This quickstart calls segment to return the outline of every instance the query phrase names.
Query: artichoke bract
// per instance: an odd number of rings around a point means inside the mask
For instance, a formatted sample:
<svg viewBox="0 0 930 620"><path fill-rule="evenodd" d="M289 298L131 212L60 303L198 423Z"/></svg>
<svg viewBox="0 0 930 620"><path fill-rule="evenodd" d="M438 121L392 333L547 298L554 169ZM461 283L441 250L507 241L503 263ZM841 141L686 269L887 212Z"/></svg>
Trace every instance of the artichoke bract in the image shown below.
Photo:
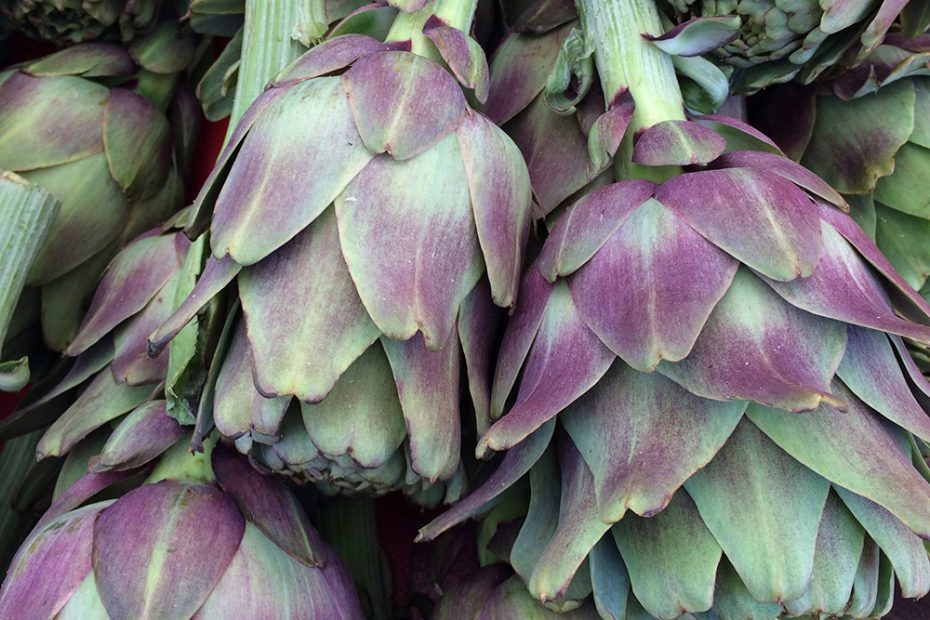
<svg viewBox="0 0 930 620"><path fill-rule="evenodd" d="M190 135L196 125L196 112L185 106L180 122L172 126L166 114L145 97L130 88L106 85L134 79L139 70L125 49L115 44L93 43L69 48L0 76L0 168L14 172L60 199L62 206L28 276L23 312L31 318L41 314L42 332L47 347L61 351L72 338L101 272L120 247L148 228L167 218L182 205L184 191L181 171L183 135ZM172 135L180 129L180 141Z"/></svg>
<svg viewBox="0 0 930 620"><path fill-rule="evenodd" d="M114 500L91 501L99 492L130 480L129 475L141 470L92 472L81 477L60 494L21 547L0 590L0 616L41 620L49 618L268 618L359 619L363 617L352 581L341 561L319 537L292 493L279 482L262 477L233 451L209 447L203 455L189 456L184 440L161 458L147 481ZM134 442L144 443L153 428L136 425ZM161 409L160 418L174 424Z"/></svg>
<svg viewBox="0 0 930 620"><path fill-rule="evenodd" d="M930 174L930 85L930 36L907 40L898 34L890 36L862 65L817 92L786 88L761 95L755 103L758 118L756 124L768 131L787 153L817 173L850 199L858 222L875 238L877 245L912 287L919 289L925 286L930 270L930 248L926 243L930 230L930 194L921 190ZM776 119L790 113L793 120L790 129Z"/></svg>
<svg viewBox="0 0 930 620"><path fill-rule="evenodd" d="M218 375L212 418L217 428L262 465L335 490L380 493L400 488L413 492L450 479L453 497L460 480L460 374L466 375L480 428L486 427L490 358L498 307L514 305L530 220L531 192L525 164L513 142L488 119L470 109L457 80L438 63L404 49L410 42L383 43L358 34L332 38L304 55L272 83L246 113L199 196L191 233L198 234L209 224L212 253L191 296L151 338L153 352L166 344L207 301L235 282L243 312ZM457 29L438 25L427 32L458 78L479 92L488 74L477 44Z"/></svg>
<svg viewBox="0 0 930 620"><path fill-rule="evenodd" d="M482 568L445 592L432 616L433 620L505 620L517 618L524 620L601 620L597 610L592 602L586 603L583 607L562 613L555 612L532 598L519 578L505 564L494 564Z"/></svg>
<svg viewBox="0 0 930 620"><path fill-rule="evenodd" d="M480 440L477 451L509 450L500 466L484 485L420 533L427 540L465 518L488 511L510 496L528 498L506 557L537 599L568 610L592 593L602 613L619 619L641 607L651 617L768 618L821 614L861 618L881 616L890 609L895 576L905 597L919 597L930 591L930 565L922 539L930 538L930 472L923 463L930 434L930 387L908 354L901 337L927 343L930 338L930 307L899 275L847 213L843 197L810 171L791 160L760 132L721 118L685 120L670 60L638 35L661 27L649 1L580 2L586 38L595 42L595 57L608 103L627 91L636 104L625 141L629 160L617 166L620 182L589 192L560 216L521 286L520 301L503 337L492 390L491 413L496 420Z"/></svg>
<svg viewBox="0 0 930 620"><path fill-rule="evenodd" d="M62 457L94 431L120 418L149 400L157 385L165 380L169 364L167 353L153 358L147 354L145 337L171 315L177 290L184 277L183 267L191 245L184 233L170 228L150 230L127 245L107 267L76 336L64 354L75 359L61 376L51 375L47 384L38 384L16 411L0 423L0 436L9 437L49 425L37 447L38 458Z"/></svg>
<svg viewBox="0 0 930 620"><path fill-rule="evenodd" d="M0 21L6 21L10 26L31 37L62 46L98 40L120 40L126 42L132 40L137 34L146 32L152 28L161 12L162 0L4 0L0 5Z"/></svg>
<svg viewBox="0 0 930 620"><path fill-rule="evenodd" d="M800 0L788 3L769 0L664 0L663 4L679 27L675 31L693 28L702 22L724 24L733 31L723 44L712 51L711 56L735 69L734 88L744 92L751 92L775 83L781 83L796 78L807 83L837 65L855 64L879 45L906 3L898 0L858 0L854 2L839 0Z"/></svg>

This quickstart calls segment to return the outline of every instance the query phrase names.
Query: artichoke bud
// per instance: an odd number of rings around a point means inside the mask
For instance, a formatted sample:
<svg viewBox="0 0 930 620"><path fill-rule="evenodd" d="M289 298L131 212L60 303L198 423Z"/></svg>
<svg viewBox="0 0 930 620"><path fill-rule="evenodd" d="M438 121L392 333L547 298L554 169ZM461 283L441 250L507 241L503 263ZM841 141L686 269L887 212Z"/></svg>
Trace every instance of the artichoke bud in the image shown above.
<svg viewBox="0 0 930 620"><path fill-rule="evenodd" d="M182 204L184 187L175 152L173 132L181 138L196 131L196 113L176 116L176 131L165 115L146 98L122 86L107 86L130 79L138 69L127 51L117 44L95 43L71 47L21 67L0 84L0 168L13 171L59 198L63 204L29 274L27 285L42 289L42 327L47 346L61 351L73 337L84 308L106 264L122 245L172 214Z"/></svg>
<svg viewBox="0 0 930 620"><path fill-rule="evenodd" d="M564 610L590 594L616 618L640 611L665 619L712 610L726 618L746 616L732 610L754 608L753 618L822 613L858 617L885 614L891 589L878 586L894 574L905 597L920 597L930 590L930 563L923 543L930 520L930 483L916 445L930 438L926 404L930 386L906 351L902 337L930 344L930 306L907 283L848 214L845 199L814 173L784 156L766 136L735 119L713 118L655 123L633 139L632 161L642 166L689 166L659 183L634 178L591 190L557 219L539 255L522 280L520 304L503 337L491 399L492 424L479 441L478 454L508 450L498 469L469 496L420 532L428 540L464 519L488 511L511 488L529 478L530 502L506 558L536 599Z"/></svg>
<svg viewBox="0 0 930 620"><path fill-rule="evenodd" d="M886 0L865 0L852 9L842 2L809 0L733 0L713 1L665 0L668 16L683 29L689 30L688 36L678 40L687 49L674 52L689 56L707 53L718 62L735 67L733 87L737 91L751 93L767 86L796 79L808 84L822 75L834 74L858 63L879 45L894 21L895 14L887 15L891 11L900 12L903 6L893 6ZM711 27L694 36L705 24L725 17L738 17L740 21L737 33L719 41Z"/></svg>
<svg viewBox="0 0 930 620"><path fill-rule="evenodd" d="M29 608L48 617L172 617L268 617L361 618L361 608L349 572L313 528L294 494L280 482L263 477L230 450L219 446L191 456L183 440L162 457L148 481L125 492L128 473L91 471L72 484L57 498L13 559L11 573L0 589L0 615L12 617ZM117 498L88 503L104 489ZM40 591L42 609L34 608ZM161 419L177 424L164 414L162 403Z"/></svg>
<svg viewBox="0 0 930 620"><path fill-rule="evenodd" d="M522 253L529 233L531 194L526 167L515 145L491 121L469 108L457 78L479 97L488 78L473 41L457 30L434 23L426 32L455 76L431 60L361 35L340 35L308 52L277 77L244 116L200 196L189 234L196 235L210 225L211 254L191 295L151 339L153 353L159 350L214 296L234 282L244 314L219 369L213 420L260 467L318 483L326 489L379 494L397 488L413 493L434 484L460 490L460 482L444 486L459 473L461 396L466 386L486 426L491 347L500 310L514 304ZM277 179L274 183L255 184L255 178Z"/></svg>

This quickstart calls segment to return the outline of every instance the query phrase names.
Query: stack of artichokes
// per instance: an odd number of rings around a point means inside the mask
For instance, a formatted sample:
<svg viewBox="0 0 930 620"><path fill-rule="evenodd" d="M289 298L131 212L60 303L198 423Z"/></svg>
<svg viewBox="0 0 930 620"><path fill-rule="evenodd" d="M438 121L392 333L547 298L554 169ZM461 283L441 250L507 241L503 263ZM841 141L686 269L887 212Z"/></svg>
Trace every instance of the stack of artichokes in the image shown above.
<svg viewBox="0 0 930 620"><path fill-rule="evenodd" d="M0 75L0 390L21 391L0 424L1 618L424 618L744 619L930 617L903 605L930 592L930 152L930 7L917 0L754 2L651 0L93 0L0 0L0 23L13 60ZM416 505L427 571L383 554L409 526L386 514L399 500ZM230 120L224 144L212 154L200 137L201 118Z"/></svg>

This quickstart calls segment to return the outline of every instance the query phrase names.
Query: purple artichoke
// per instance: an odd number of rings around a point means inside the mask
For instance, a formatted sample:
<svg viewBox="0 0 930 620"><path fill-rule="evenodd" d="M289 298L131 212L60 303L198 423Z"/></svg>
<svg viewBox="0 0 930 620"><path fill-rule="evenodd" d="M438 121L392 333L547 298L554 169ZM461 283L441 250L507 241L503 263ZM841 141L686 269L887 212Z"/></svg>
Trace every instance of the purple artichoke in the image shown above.
<svg viewBox="0 0 930 620"><path fill-rule="evenodd" d="M220 432L263 467L317 483L331 491L378 493L401 488L413 493L450 480L449 498L460 490L460 375L462 355L479 427L487 426L488 374L497 310L514 304L529 226L531 197L525 164L516 147L493 123L469 108L457 80L434 61L363 36L346 34L309 51L281 75L247 112L198 198L192 235L210 226L211 255L192 294L173 317L150 338L156 352L212 298L235 282L243 312L218 373L212 418ZM441 25L427 32L457 76L483 98L487 77L478 45L458 31Z"/></svg>
<svg viewBox="0 0 930 620"><path fill-rule="evenodd" d="M339 560L318 536L292 494L280 483L263 477L233 454L216 447L212 452L209 478L175 477L172 468L155 469L151 481L115 499L85 503L100 491L126 477L121 473L89 473L62 493L22 545L0 590L0 616L41 620L49 618L320 618L363 618L353 583ZM185 458L203 462L205 456Z"/></svg>
<svg viewBox="0 0 930 620"><path fill-rule="evenodd" d="M595 57L611 115L619 182L590 191L557 217L537 259L523 278L519 303L503 337L492 390L492 424L478 444L479 456L508 449L502 463L483 485L420 533L427 540L470 516L486 514L489 527L501 522L497 547L538 600L569 610L592 594L603 617L714 618L729 620L819 614L861 618L885 615L892 604L895 576L904 597L919 597L930 591L930 563L922 540L930 537L930 472L923 461L930 435L930 387L908 355L902 337L930 343L930 309L847 214L844 198L811 171L788 159L767 137L737 121L716 116L686 120L670 59L639 35L658 30L660 22L651 3L634 0L581 1L585 39L595 42Z"/></svg>

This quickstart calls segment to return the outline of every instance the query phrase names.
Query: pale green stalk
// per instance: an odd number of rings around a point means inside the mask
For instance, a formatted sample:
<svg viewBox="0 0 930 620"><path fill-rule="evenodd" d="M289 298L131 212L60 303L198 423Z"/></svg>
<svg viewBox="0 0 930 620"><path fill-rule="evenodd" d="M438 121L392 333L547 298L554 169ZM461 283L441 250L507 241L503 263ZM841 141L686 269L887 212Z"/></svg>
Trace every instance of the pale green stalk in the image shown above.
<svg viewBox="0 0 930 620"><path fill-rule="evenodd" d="M595 60L607 104L612 103L615 97L628 89L635 103L635 112L625 140L616 158L616 171L619 178L646 178L656 181L661 181L680 172L677 168L646 168L629 162L632 151L632 137L639 131L664 121L685 119L684 104L671 57L644 38L644 34L656 36L664 33L654 0L576 0L586 39L595 49Z"/></svg>
<svg viewBox="0 0 930 620"><path fill-rule="evenodd" d="M434 60L439 60L439 55L432 43L422 32L423 27L430 16L434 15L449 26L469 34L477 4L477 0L430 0L422 10L410 13L399 12L386 38L387 41L411 41L411 51L418 54Z"/></svg>
<svg viewBox="0 0 930 620"><path fill-rule="evenodd" d="M9 172L0 170L0 254L4 258L0 263L0 346L2 346L8 327L34 258L42 245L60 206L60 202L44 190ZM29 381L28 360L22 359L0 364L0 391L18 391Z"/></svg>

